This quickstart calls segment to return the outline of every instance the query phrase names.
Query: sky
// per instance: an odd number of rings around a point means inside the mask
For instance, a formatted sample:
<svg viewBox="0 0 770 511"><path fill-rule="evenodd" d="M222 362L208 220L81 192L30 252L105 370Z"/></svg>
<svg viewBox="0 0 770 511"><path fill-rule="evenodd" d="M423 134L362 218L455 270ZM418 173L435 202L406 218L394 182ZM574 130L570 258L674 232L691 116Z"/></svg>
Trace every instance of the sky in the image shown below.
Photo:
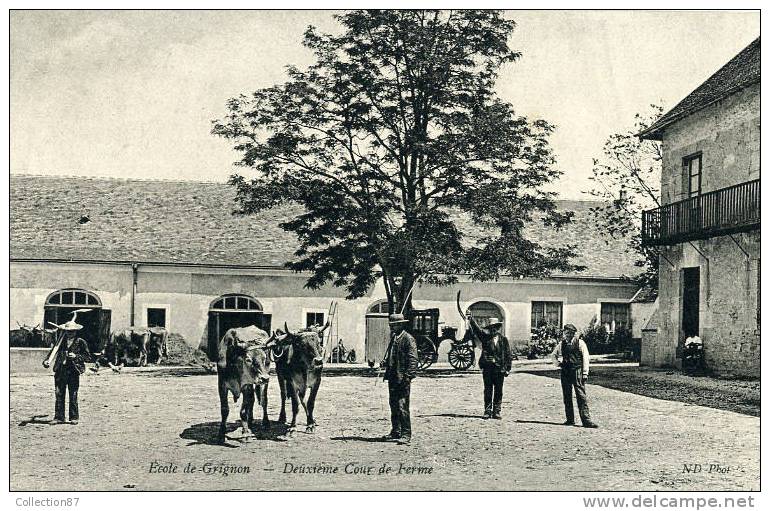
<svg viewBox="0 0 770 511"><path fill-rule="evenodd" d="M288 63L302 67L312 63L312 54L301 45L302 34L310 23L323 31L339 30L329 11L14 11L10 14L10 127L11 173L186 180L224 181L233 171L238 156L226 140L210 135L211 121L224 115L226 99L283 81ZM563 176L554 188L565 199L586 199L593 158L599 156L607 136L632 127L634 115L654 103L672 107L759 35L759 13L735 11L512 11L505 14L518 23L509 45L523 54L522 60L504 67L496 87L501 98L512 103L519 114L547 120L558 127L550 140Z"/></svg>

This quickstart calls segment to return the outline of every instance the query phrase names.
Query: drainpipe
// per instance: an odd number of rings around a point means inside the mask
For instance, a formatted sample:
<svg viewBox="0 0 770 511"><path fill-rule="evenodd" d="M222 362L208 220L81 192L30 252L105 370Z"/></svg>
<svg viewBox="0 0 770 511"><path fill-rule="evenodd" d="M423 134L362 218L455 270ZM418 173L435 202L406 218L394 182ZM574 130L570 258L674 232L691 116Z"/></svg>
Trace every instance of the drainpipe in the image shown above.
<svg viewBox="0 0 770 511"><path fill-rule="evenodd" d="M130 326L133 328L135 325L135 305L137 289L138 271L139 263L132 263L132 284L130 306Z"/></svg>

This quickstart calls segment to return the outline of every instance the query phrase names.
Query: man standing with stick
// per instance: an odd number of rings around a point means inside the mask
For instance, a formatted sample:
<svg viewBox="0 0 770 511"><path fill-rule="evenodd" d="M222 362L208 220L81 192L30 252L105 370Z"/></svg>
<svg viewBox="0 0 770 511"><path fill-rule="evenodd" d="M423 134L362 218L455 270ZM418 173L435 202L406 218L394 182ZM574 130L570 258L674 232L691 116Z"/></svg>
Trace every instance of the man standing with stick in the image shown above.
<svg viewBox="0 0 770 511"><path fill-rule="evenodd" d="M418 364L417 348L415 339L405 330L408 323L403 314L391 314L389 318L389 324L391 331L391 338L384 362L386 366L384 379L388 381L389 395L389 402L391 413L391 432L384 438L397 440L400 445L409 445L411 440L410 403L410 391L411 381L416 375Z"/></svg>
<svg viewBox="0 0 770 511"><path fill-rule="evenodd" d="M479 361L479 366L482 370L484 389L484 419L502 419L501 412L504 380L510 373L512 366L512 356L509 341L501 332L503 323L497 318L490 318L486 329L479 326L469 312L468 319L474 334L481 343L482 352Z"/></svg>
<svg viewBox="0 0 770 511"><path fill-rule="evenodd" d="M65 402L65 395L69 393L69 411L68 416L71 424L78 424L79 417L78 396L80 375L85 371L85 362L91 358L89 349L85 340L77 336L77 332L83 327L73 320L56 327L62 331L61 338L53 345L42 365L47 368L52 367L54 373L55 395L55 410L53 424L59 424L64 422Z"/></svg>

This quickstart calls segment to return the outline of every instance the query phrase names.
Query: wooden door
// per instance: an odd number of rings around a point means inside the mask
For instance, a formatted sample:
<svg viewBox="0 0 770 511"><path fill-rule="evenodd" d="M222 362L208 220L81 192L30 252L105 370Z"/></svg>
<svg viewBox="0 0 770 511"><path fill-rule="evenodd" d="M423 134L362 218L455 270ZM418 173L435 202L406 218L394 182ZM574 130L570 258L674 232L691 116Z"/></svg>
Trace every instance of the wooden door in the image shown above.
<svg viewBox="0 0 770 511"><path fill-rule="evenodd" d="M100 309L98 312L99 316L98 339L98 352L103 352L103 351L107 345L109 339L111 328L111 310L107 309Z"/></svg>
<svg viewBox="0 0 770 511"><path fill-rule="evenodd" d="M207 335L207 353L211 361L216 361L218 357L218 343L219 339L218 332L218 312L209 312L208 316Z"/></svg>
<svg viewBox="0 0 770 511"><path fill-rule="evenodd" d="M700 274L699 268L686 268L682 269L681 305L682 309L682 333L685 338L694 335L699 335Z"/></svg>
<svg viewBox="0 0 770 511"><path fill-rule="evenodd" d="M390 338L390 331L387 314L370 313L366 315L365 357L367 361L373 361L378 364L384 359Z"/></svg>

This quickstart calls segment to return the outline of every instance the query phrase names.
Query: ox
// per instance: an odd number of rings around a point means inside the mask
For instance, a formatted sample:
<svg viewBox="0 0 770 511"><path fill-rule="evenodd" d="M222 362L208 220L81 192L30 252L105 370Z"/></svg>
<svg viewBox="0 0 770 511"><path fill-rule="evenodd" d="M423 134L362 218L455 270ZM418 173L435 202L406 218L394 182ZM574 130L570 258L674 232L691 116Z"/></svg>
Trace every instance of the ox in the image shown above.
<svg viewBox="0 0 770 511"><path fill-rule="evenodd" d="M221 422L218 434L218 441L223 444L225 440L227 419L229 414L228 391L232 393L234 402L238 401L240 395L243 394L240 415L243 436L248 435L253 421L253 408L255 396L261 405L263 413L262 426L265 429L269 428L267 391L269 380L269 359L266 352L266 345L268 341L268 334L255 326L229 329L220 341L215 349L210 349L212 360L216 362L221 416Z"/></svg>
<svg viewBox="0 0 770 511"><path fill-rule="evenodd" d="M13 347L51 347L56 340L56 329L41 329L39 324L33 327L17 323L19 329L10 329L9 345Z"/></svg>
<svg viewBox="0 0 770 511"><path fill-rule="evenodd" d="M281 409L278 422L286 422L285 404L287 395L291 398L292 406L292 420L289 426L289 432L294 431L300 402L305 412L307 420L306 432L313 433L316 424L313 415L315 401L320 385L323 366L323 355L318 333L314 331L302 331L291 334L285 324L285 334L279 330L277 337L270 340L271 352L276 364L276 372L279 384L281 399ZM305 399L305 392L310 389L307 401Z"/></svg>
<svg viewBox="0 0 770 511"><path fill-rule="evenodd" d="M160 364L164 358L168 358L167 340L169 333L164 327L150 327L148 329L149 335L146 346L147 358L147 364Z"/></svg>
<svg viewBox="0 0 770 511"><path fill-rule="evenodd" d="M115 365L137 366L142 367L147 365L147 345L149 340L150 334L147 329L139 328L127 328L112 333L105 349L104 355L108 362Z"/></svg>

